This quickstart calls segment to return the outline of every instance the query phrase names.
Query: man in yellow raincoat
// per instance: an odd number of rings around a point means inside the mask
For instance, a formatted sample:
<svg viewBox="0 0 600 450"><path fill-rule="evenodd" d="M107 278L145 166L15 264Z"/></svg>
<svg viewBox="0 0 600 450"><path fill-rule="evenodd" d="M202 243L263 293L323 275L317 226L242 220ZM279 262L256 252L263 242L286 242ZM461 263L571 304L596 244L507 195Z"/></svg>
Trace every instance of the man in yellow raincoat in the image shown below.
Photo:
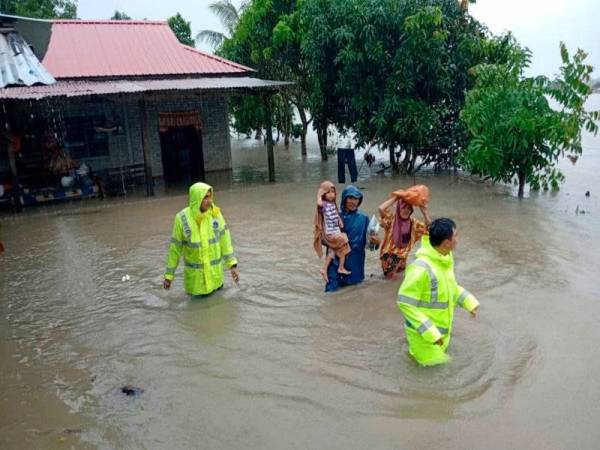
<svg viewBox="0 0 600 450"><path fill-rule="evenodd" d="M433 220L429 229L429 236L422 236L421 247L416 253L417 259L407 267L404 279L398 291L397 305L405 318L405 330L411 356L421 365L428 366L446 363L450 360L445 351L449 345L452 329L454 309L457 304L475 316L479 303L475 297L456 282L454 271L453 251L458 243L458 235L454 221L447 218Z"/></svg>
<svg viewBox="0 0 600 450"><path fill-rule="evenodd" d="M222 287L224 282L223 267L229 269L234 282L238 282L239 274L232 246L230 232L220 210L213 202L214 196L212 187L204 183L194 183L189 190L189 206L177 213L175 217L167 259L167 265L164 277L163 287L169 290L182 254L184 265L184 283L185 291L193 297L199 297L207 295Z"/></svg>

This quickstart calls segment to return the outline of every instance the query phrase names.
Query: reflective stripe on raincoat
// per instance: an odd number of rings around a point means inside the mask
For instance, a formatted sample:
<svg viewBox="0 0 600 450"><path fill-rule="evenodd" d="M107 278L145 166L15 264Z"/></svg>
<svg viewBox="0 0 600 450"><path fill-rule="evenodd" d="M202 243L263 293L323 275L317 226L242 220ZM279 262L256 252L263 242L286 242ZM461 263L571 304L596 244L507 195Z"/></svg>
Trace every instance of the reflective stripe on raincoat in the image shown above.
<svg viewBox="0 0 600 450"><path fill-rule="evenodd" d="M398 291L397 305L405 318L405 329L411 355L422 365L433 365L445 363L449 360L446 351L450 341L453 321L454 309L457 304L471 313L479 304L475 297L457 283L455 278L453 257L452 253L445 255L441 254L431 246L428 235L421 238L421 247L416 254L417 260L407 267L404 279ZM443 337L443 346L433 344Z"/></svg>
<svg viewBox="0 0 600 450"><path fill-rule="evenodd" d="M213 204L204 214L200 210L201 202L212 187L204 183L195 183L189 189L189 206L185 208L175 216L167 260L165 279L172 281L182 255L184 264L184 283L185 291L191 295L206 295L221 287L224 281L223 266L228 269L237 264L237 260L234 255L229 229L218 207L214 206L214 191L213 195Z"/></svg>

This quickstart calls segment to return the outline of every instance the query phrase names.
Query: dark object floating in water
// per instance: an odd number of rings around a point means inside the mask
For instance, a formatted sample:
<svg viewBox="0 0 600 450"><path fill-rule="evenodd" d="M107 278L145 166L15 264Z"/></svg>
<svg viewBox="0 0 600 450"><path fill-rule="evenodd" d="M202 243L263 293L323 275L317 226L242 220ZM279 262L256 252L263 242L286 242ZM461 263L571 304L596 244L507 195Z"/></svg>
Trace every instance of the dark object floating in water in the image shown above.
<svg viewBox="0 0 600 450"><path fill-rule="evenodd" d="M121 392L127 396L137 396L141 395L144 391L143 389L129 385L128 385L121 388Z"/></svg>
<svg viewBox="0 0 600 450"><path fill-rule="evenodd" d="M590 191L589 190L585 192L585 196L588 197L590 197Z"/></svg>

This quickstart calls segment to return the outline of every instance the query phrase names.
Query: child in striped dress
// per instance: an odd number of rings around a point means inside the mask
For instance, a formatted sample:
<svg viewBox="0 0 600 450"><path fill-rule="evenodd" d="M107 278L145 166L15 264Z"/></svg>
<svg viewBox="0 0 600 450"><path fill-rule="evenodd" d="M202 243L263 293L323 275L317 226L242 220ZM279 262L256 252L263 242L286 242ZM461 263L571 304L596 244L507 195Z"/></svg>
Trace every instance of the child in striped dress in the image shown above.
<svg viewBox="0 0 600 450"><path fill-rule="evenodd" d="M343 228L343 222L339 214L336 203L336 189L332 182L324 181L320 186L317 198L317 212L315 216L315 249L318 255L322 255L321 246L323 242L327 246L327 250L325 262L320 271L325 281L328 281L327 270L333 259L337 255L339 259L339 264L338 273L346 275L352 274L344 267L346 255L351 252L347 235L340 230Z"/></svg>

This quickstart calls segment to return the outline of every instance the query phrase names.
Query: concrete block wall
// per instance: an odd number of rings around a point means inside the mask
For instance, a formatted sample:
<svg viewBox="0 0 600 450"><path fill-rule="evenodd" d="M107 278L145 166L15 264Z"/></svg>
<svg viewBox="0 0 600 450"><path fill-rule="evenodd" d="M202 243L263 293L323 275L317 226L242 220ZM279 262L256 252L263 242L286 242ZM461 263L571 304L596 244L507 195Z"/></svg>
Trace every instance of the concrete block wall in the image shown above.
<svg viewBox="0 0 600 450"><path fill-rule="evenodd" d="M224 95L191 95L181 96L175 92L171 94L159 94L145 97L148 131L148 140L151 151L153 176L162 176L162 165L158 119L161 112L199 111L203 124L202 135L205 171L231 170L231 152L226 99ZM132 123L140 123L138 110L138 120Z"/></svg>

